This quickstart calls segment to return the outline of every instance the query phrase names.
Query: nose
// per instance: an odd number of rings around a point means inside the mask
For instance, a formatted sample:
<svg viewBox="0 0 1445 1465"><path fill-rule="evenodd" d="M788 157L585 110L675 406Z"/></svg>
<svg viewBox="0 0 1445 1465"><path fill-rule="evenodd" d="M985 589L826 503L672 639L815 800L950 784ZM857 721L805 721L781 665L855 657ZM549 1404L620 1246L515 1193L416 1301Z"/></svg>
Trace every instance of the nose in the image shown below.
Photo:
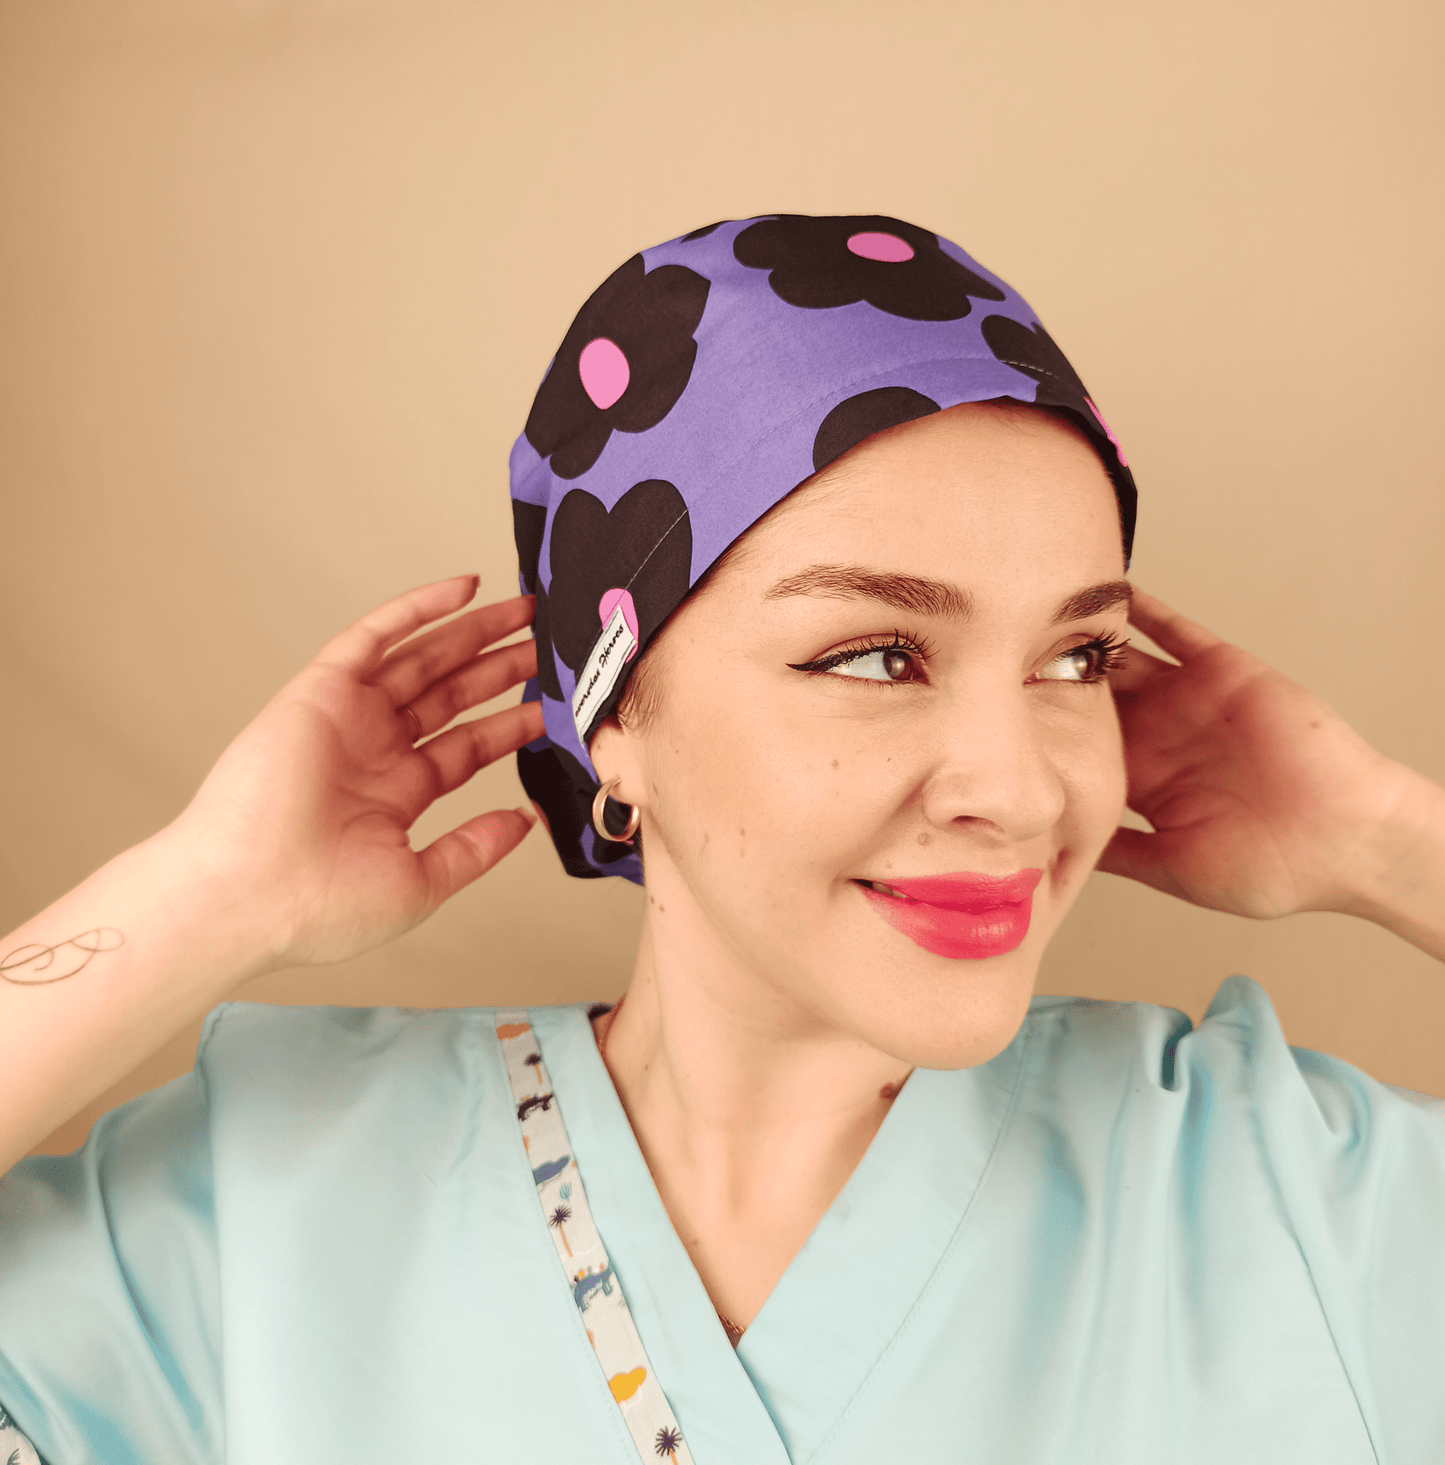
<svg viewBox="0 0 1445 1465"><path fill-rule="evenodd" d="M1040 718L1025 686L1001 678L985 686L979 681L937 704L932 735L932 762L923 787L923 813L934 827L954 830L971 825L1002 843L1023 843L1047 834L1063 817L1067 796L1066 782L1061 775L1060 735Z"/></svg>

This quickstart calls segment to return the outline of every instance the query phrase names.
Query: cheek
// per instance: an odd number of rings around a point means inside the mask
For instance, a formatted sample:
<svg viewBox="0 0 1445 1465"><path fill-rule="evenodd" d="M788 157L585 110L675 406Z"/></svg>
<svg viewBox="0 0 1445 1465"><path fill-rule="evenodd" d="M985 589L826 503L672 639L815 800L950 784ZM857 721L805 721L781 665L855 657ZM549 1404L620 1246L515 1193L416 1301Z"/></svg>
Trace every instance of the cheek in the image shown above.
<svg viewBox="0 0 1445 1465"><path fill-rule="evenodd" d="M830 739L828 725L792 726L776 699L765 707L755 707L748 698L735 696L704 718L659 719L656 753L649 753L649 800L658 830L679 863L714 877L721 875L739 891L764 882L773 889L796 885L837 859L837 844L868 819L869 796L881 793L856 749L857 737Z"/></svg>
<svg viewBox="0 0 1445 1465"><path fill-rule="evenodd" d="M1073 722L1067 729L1056 729L1053 741L1055 766L1066 795L1065 819L1071 844L1087 848L1091 861L1116 829L1126 796L1126 778L1122 739L1112 700L1108 700L1093 716Z"/></svg>

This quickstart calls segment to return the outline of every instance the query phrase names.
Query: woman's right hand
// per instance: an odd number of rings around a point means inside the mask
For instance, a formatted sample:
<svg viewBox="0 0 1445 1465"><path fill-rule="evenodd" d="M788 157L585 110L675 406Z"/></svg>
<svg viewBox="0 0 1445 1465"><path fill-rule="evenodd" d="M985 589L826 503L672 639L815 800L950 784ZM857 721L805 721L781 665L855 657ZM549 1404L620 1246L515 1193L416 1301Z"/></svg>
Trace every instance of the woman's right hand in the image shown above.
<svg viewBox="0 0 1445 1465"><path fill-rule="evenodd" d="M535 821L529 811L499 809L468 820L419 851L411 848L407 831L434 800L464 784L479 769L533 741L543 731L540 704L522 703L433 735L459 715L535 675L534 640L484 650L532 620L533 599L525 596L476 609L408 641L414 632L462 608L476 592L477 577L465 576L420 587L379 606L329 642L230 745L172 829L229 905L244 903L269 967L337 961L370 949L408 930L512 851Z"/></svg>

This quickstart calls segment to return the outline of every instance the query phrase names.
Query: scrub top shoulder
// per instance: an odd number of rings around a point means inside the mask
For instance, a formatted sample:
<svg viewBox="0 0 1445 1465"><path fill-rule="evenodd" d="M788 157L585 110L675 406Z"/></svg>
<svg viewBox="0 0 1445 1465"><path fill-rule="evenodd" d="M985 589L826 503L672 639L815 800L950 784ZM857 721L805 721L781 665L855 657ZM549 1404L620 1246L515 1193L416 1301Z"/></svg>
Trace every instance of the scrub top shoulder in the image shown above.
<svg viewBox="0 0 1445 1465"><path fill-rule="evenodd" d="M659 1199L579 1006L531 1009L530 1016L597 1228L660 1384L698 1465L862 1465L884 1459L995 1462L1427 1461L1445 1458L1445 1403L1437 1386L1445 1329L1445 1103L1382 1085L1342 1061L1287 1046L1262 989L1232 977L1199 1025L1164 1007L1038 997L1014 1042L992 1062L959 1072L915 1070L858 1167L733 1351ZM595 1356L532 1177L491 1009L422 1011L227 1005L208 1018L194 1072L104 1117L78 1153L21 1161L0 1185L0 1441L27 1438L50 1465L226 1461L231 1465L421 1458L635 1462L640 1458Z"/></svg>

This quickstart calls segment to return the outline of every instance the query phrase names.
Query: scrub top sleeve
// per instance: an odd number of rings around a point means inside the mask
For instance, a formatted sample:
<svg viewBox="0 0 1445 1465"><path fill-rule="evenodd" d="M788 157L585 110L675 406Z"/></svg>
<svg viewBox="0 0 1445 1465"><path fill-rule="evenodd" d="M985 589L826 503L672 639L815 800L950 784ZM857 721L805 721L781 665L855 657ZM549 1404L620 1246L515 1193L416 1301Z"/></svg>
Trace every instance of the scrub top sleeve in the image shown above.
<svg viewBox="0 0 1445 1465"><path fill-rule="evenodd" d="M1243 1004L1231 1014L1260 1081L1256 1092L1258 1133L1377 1455L1382 1462L1445 1460L1445 1391L1440 1388L1441 1361L1445 1358L1445 1101L1380 1083L1342 1059L1286 1045L1272 1009L1260 989L1248 982Z"/></svg>
<svg viewBox="0 0 1445 1465"><path fill-rule="evenodd" d="M71 1155L28 1157L0 1179L0 1401L12 1424L51 1465L186 1465L223 1458L219 1309L208 1106L204 1074L199 1069L102 1117L84 1147Z"/></svg>

